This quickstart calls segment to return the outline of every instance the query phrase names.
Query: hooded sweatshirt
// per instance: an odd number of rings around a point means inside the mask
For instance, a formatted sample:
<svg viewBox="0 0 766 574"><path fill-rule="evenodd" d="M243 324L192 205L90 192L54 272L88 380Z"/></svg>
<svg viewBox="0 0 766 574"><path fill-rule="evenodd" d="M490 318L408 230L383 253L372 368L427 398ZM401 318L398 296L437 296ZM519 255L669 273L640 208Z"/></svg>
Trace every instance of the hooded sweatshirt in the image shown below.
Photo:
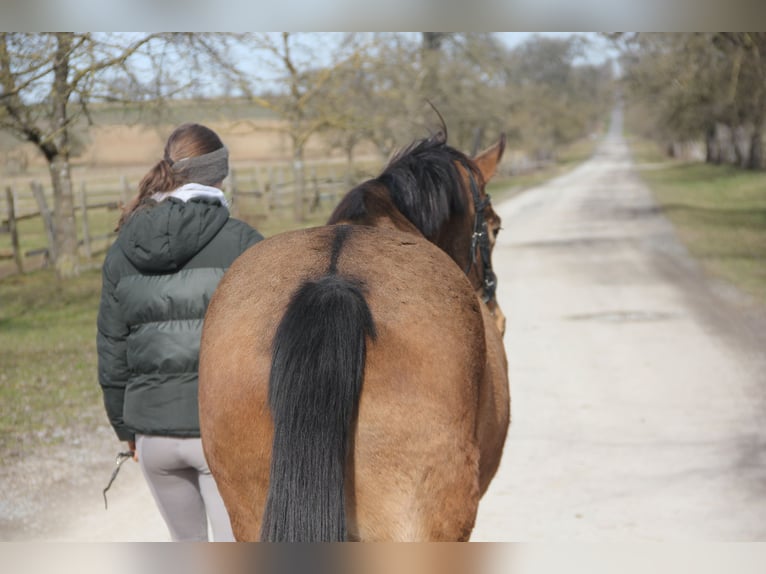
<svg viewBox="0 0 766 574"><path fill-rule="evenodd" d="M201 193L186 200L170 196L155 205L138 209L123 226L116 241L107 252L103 267L103 284L97 324L98 376L108 417L120 440L133 440L136 433L161 436L199 437L198 394L198 358L203 319L210 299L225 271L242 252L262 239L260 234L242 221L230 218L228 208L212 194Z"/></svg>

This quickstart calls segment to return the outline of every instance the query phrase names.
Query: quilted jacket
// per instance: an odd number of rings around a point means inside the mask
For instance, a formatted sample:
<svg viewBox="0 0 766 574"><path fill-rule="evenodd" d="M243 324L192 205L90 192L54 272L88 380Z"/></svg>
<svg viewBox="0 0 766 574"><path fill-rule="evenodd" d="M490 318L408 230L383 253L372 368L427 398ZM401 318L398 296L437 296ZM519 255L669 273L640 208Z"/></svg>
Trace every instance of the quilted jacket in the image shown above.
<svg viewBox="0 0 766 574"><path fill-rule="evenodd" d="M229 210L215 199L195 198L187 202L171 197L152 206L137 210L123 226L116 241L107 252L103 267L103 283L97 324L98 376L108 417L120 441L133 440L136 433L161 436L199 437L198 396L198 355L203 319L210 299L219 281L228 267L242 252L262 239L261 235L245 223L229 217Z"/></svg>

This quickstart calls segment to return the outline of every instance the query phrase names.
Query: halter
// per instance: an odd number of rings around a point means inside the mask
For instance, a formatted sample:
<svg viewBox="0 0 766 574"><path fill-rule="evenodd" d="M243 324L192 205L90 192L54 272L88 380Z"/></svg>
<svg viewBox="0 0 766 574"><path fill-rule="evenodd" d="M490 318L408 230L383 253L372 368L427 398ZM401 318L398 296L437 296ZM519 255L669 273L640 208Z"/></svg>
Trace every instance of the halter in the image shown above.
<svg viewBox="0 0 766 574"><path fill-rule="evenodd" d="M469 176L471 189L475 208L475 216L471 244L471 254L470 261L465 270L466 275L470 272L471 267L476 263L477 249L482 257L482 272L483 302L488 303L494 300L496 288L496 277L491 264L488 224L484 216L484 210L491 205L491 196L485 193L485 198L481 199L478 188L472 172L466 161L462 161Z"/></svg>

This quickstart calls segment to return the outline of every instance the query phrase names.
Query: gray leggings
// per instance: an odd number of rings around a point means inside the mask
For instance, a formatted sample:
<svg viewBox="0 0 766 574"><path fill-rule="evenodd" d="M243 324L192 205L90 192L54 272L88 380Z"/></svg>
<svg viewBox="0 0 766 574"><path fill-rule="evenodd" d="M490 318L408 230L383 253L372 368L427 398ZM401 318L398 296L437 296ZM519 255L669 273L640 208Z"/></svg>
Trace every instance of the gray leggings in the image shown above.
<svg viewBox="0 0 766 574"><path fill-rule="evenodd" d="M214 541L234 541L228 514L204 457L201 439L142 435L136 435L136 447L140 466L159 509L168 527L173 541L208 541L208 518Z"/></svg>

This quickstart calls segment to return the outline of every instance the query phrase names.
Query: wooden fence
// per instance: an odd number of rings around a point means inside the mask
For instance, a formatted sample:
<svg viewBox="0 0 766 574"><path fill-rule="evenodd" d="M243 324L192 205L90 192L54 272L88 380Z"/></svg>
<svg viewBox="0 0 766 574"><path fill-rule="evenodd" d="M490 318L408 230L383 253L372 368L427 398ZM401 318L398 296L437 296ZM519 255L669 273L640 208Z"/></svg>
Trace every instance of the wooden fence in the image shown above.
<svg viewBox="0 0 766 574"><path fill-rule="evenodd" d="M326 165L310 167L305 171L301 202L296 201L299 189L294 170L288 165L232 169L225 183L224 193L229 201L233 215L257 226L273 217L284 219L299 217L321 210L331 209L349 188L348 176L337 176L336 172L343 171L338 166ZM15 186L5 186L4 208L0 213L0 277L48 266L55 258L55 231L52 208L52 193L37 181L31 181L26 189ZM75 217L78 230L78 243L81 257L92 260L106 251L116 236L113 229L118 217L117 211L135 192L137 184L122 176L116 178L75 182Z"/></svg>

